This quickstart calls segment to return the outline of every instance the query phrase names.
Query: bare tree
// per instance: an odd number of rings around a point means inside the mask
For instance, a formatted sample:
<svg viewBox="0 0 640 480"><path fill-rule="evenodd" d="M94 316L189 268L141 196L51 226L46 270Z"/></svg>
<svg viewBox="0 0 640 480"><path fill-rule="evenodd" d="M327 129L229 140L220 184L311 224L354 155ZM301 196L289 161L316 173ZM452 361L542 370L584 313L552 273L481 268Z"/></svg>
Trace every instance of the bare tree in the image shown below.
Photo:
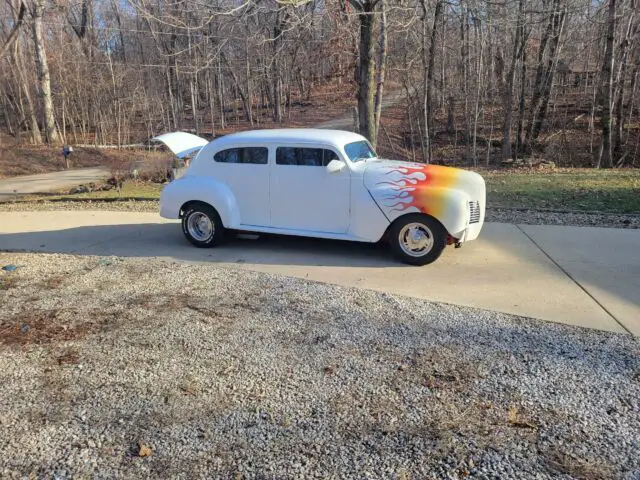
<svg viewBox="0 0 640 480"><path fill-rule="evenodd" d="M542 154L565 163L598 163L600 142L605 152L611 151L611 165L637 165L637 130L627 127L638 122L639 28L636 0L614 0L616 25L610 33L610 0L514 0L506 3L487 0L404 0L397 2L378 0L260 0L203 2L190 0L163 5L152 0L106 1L79 0L73 3L46 0L6 0L0 4L0 130L23 140L56 142L56 136L87 144L139 142L166 130L188 130L203 135L219 135L235 130L290 122L314 124L324 105L350 112L357 106L358 129L382 150L428 162L435 158L479 163ZM384 98L402 98L384 120ZM25 1L27 13L22 15L22 28L18 28L20 1ZM601 122L610 131L601 143ZM493 151L499 136L501 151Z"/></svg>
<svg viewBox="0 0 640 480"><path fill-rule="evenodd" d="M359 126L360 133L366 137L375 145L377 138L375 111L376 78L375 41L379 20L378 13L376 8L380 0L348 0L358 14L360 37L359 41L358 84L358 104Z"/></svg>
<svg viewBox="0 0 640 480"><path fill-rule="evenodd" d="M524 0L518 0L518 6L517 23L515 33L515 37L512 48L512 54L511 61L503 93L504 111L502 149L502 156L503 160L512 159L511 131L512 127L514 91L514 81L518 62L523 62L523 57L525 49L527 37L524 30Z"/></svg>
<svg viewBox="0 0 640 480"><path fill-rule="evenodd" d="M618 58L617 62L618 66L615 82L614 96L615 110L615 129L613 133L613 137L612 162L620 163L624 163L624 157L622 153L623 141L625 99L625 84L629 54L633 51L635 40L640 32L640 24L636 18L636 0L630 0L630 8L626 19L627 23L624 36L620 43ZM631 85L631 89L635 88L632 80Z"/></svg>
<svg viewBox="0 0 640 480"><path fill-rule="evenodd" d="M388 47L387 32L386 0L380 0L381 21L380 24L380 35L379 48L376 63L376 81L375 104L374 108L376 137L374 141L374 147L377 141L377 133L379 129L381 115L382 111L384 84L386 78L387 48Z"/></svg>
<svg viewBox="0 0 640 480"><path fill-rule="evenodd" d="M60 143L60 137L56 125L51 89L51 84L48 63L43 35L43 17L46 0L35 0L32 13L33 19L33 36L36 55L36 63L38 74L39 85L43 111L46 136L48 143L55 144Z"/></svg>
<svg viewBox="0 0 640 480"><path fill-rule="evenodd" d="M2 58L16 40L18 38L18 34L23 23L24 18L26 11L26 7L24 3L20 1L20 7L18 15L12 28L7 38L4 43L0 48L0 58Z"/></svg>
<svg viewBox="0 0 640 480"><path fill-rule="evenodd" d="M529 118L526 131L525 145L530 148L537 139L546 118L547 111L553 85L557 62L560 51L560 42L564 29L568 6L563 0L543 0L543 6L548 13L547 20L547 25L541 40L538 52L538 61L532 99L530 106Z"/></svg>
<svg viewBox="0 0 640 480"><path fill-rule="evenodd" d="M609 168L613 166L612 143L612 121L611 117L612 101L613 77L614 55L614 44L617 19L616 17L617 0L609 0L607 23L607 31L605 49L602 66L600 80L600 97L601 120L601 145L597 161L597 167Z"/></svg>

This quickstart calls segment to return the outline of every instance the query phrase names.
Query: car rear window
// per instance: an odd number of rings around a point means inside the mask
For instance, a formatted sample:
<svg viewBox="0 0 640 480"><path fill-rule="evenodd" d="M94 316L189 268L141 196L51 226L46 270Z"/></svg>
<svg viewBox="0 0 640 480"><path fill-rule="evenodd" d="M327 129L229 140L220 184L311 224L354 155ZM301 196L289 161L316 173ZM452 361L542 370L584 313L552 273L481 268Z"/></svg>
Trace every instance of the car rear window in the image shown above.
<svg viewBox="0 0 640 480"><path fill-rule="evenodd" d="M254 164L268 164L268 149L264 147L243 147L241 148L233 148L220 151L214 155L214 161L221 163Z"/></svg>
<svg viewBox="0 0 640 480"><path fill-rule="evenodd" d="M338 159L337 154L331 150L327 149L315 148L289 147L278 147L276 151L276 165L311 166L326 166L331 160Z"/></svg>

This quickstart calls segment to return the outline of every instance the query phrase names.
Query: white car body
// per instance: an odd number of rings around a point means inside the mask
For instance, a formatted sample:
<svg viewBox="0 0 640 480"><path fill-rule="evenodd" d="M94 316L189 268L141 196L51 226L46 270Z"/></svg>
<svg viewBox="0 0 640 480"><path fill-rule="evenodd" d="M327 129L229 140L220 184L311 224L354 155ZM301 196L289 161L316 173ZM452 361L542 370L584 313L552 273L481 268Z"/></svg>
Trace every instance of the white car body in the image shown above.
<svg viewBox="0 0 640 480"><path fill-rule="evenodd" d="M311 129L280 129L251 131L226 135L210 142L185 132L170 133L154 138L163 142L179 157L198 151L185 174L165 187L160 197L160 213L163 218L178 219L189 202L203 202L216 209L225 229L369 242L378 242L395 220L408 213L424 213L437 219L450 235L450 243L459 243L475 239L483 226L485 205L485 182L477 173L447 167L386 160L375 158L353 161L344 149L346 145L366 141L365 137L346 131ZM329 150L322 158L338 157L325 166L285 165L276 163L276 150L280 147ZM231 149L260 146L268 151L266 163L224 163L214 160L217 153Z"/></svg>

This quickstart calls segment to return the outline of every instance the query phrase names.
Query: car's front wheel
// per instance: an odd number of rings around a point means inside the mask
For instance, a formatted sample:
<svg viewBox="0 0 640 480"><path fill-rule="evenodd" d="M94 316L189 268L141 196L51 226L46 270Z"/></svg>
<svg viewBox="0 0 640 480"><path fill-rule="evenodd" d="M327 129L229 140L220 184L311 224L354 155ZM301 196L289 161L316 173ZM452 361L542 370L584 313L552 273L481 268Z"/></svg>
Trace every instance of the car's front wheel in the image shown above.
<svg viewBox="0 0 640 480"><path fill-rule="evenodd" d="M182 217L182 230L187 239L194 245L201 248L206 248L216 246L223 242L225 235L225 229L219 216L215 209L208 205L199 203L190 205L186 207Z"/></svg>
<svg viewBox="0 0 640 480"><path fill-rule="evenodd" d="M432 217L422 214L409 214L398 219L391 227L389 238L390 247L395 256L404 262L413 265L422 266L433 262L440 256L446 245L447 239L447 232L439 222Z"/></svg>

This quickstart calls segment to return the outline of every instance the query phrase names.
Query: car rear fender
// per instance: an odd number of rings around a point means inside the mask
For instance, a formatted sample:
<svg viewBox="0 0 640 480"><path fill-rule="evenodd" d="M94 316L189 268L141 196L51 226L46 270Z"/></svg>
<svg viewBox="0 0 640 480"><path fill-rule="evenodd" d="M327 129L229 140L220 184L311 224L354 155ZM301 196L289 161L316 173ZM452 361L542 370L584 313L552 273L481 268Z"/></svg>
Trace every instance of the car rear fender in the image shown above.
<svg viewBox="0 0 640 480"><path fill-rule="evenodd" d="M162 216L166 218L179 218L183 207L188 203L194 201L203 202L210 205L217 210L223 224L227 228L238 228L241 222L240 213L236 199L231 190L227 185L212 177L186 176L172 182L162 190L160 203Z"/></svg>

